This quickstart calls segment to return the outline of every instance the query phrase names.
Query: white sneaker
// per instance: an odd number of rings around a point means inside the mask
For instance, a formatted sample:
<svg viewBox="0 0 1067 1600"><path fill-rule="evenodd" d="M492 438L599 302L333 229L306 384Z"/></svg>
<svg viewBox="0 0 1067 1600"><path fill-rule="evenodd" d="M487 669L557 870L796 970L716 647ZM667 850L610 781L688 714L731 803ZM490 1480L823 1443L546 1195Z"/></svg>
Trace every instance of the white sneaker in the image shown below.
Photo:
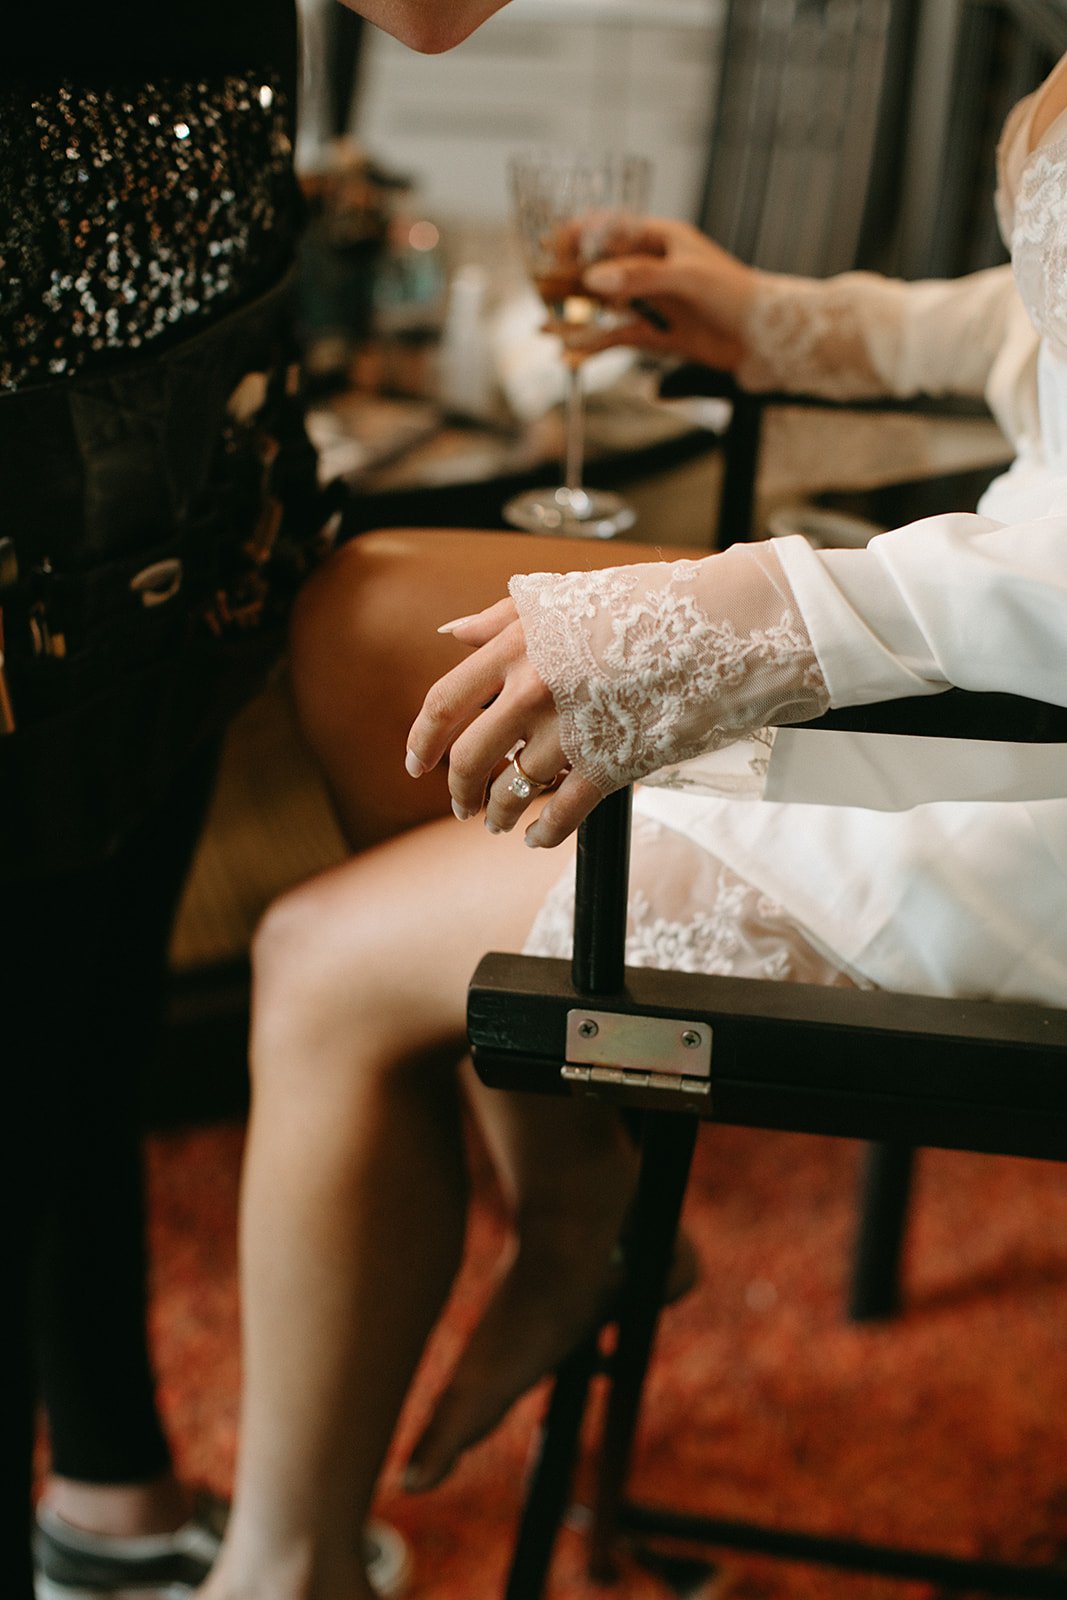
<svg viewBox="0 0 1067 1600"><path fill-rule="evenodd" d="M77 1529L46 1507L38 1507L34 1540L36 1600L186 1600L208 1575L219 1550L229 1508L225 1503L204 1495L189 1521L171 1534L128 1537L105 1536ZM406 1540L391 1526L372 1519L364 1531L363 1548L368 1578L382 1600L392 1600L401 1594L409 1576L410 1558Z"/></svg>

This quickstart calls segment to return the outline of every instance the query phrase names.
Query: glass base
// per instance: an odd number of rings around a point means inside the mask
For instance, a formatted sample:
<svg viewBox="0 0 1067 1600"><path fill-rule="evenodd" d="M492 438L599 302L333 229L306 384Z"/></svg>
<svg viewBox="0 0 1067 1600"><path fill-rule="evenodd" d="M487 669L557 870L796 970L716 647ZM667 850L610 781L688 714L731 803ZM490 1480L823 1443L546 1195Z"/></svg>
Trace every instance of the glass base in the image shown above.
<svg viewBox="0 0 1067 1600"><path fill-rule="evenodd" d="M514 497L505 504L502 513L510 525L530 532L575 537L608 539L631 528L636 520L636 512L617 494L596 490L570 490L561 487L529 491Z"/></svg>

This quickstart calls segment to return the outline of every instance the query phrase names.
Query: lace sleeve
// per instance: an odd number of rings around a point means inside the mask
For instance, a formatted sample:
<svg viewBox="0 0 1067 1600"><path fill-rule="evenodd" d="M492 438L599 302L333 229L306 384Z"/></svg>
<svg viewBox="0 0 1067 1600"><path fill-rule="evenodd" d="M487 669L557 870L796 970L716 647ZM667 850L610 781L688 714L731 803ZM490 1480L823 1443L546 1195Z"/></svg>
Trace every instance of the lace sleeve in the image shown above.
<svg viewBox="0 0 1067 1600"><path fill-rule="evenodd" d="M825 683L791 589L771 545L739 545L704 560L644 564L564 575L539 573L512 578L510 588L524 626L530 659L551 691L561 719L561 743L571 765L605 794L671 764L720 747L763 725L801 721L819 715L829 704Z"/></svg>
<svg viewBox="0 0 1067 1600"><path fill-rule="evenodd" d="M757 276L757 290L749 311L745 332L748 354L737 372L743 386L754 391L781 389L843 399L873 396L886 392L870 346L862 305L863 294L882 284L862 273L821 281L763 273ZM898 317L897 308L886 306L879 323L883 337L892 337Z"/></svg>
<svg viewBox="0 0 1067 1600"><path fill-rule="evenodd" d="M840 400L939 393L982 395L1010 327L1018 299L1008 267L999 267L952 280L906 282L863 272L848 273L822 281L759 272L744 331L748 353L738 369L739 382L752 391L782 390Z"/></svg>

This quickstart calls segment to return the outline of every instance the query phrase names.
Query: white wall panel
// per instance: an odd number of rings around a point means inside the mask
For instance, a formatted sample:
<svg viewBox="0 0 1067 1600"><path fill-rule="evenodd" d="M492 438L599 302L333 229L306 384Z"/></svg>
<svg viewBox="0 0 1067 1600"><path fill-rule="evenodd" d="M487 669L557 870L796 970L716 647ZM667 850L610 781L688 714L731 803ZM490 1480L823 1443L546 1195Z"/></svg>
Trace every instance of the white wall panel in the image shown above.
<svg viewBox="0 0 1067 1600"><path fill-rule="evenodd" d="M455 51L436 57L420 57L376 30L369 30L353 128L360 141L383 162L416 177L426 210L443 218L493 221L507 215L505 168L509 152L538 143L626 149L650 156L656 169L652 208L685 216L693 211L701 180L716 77L721 0L516 0Z"/></svg>

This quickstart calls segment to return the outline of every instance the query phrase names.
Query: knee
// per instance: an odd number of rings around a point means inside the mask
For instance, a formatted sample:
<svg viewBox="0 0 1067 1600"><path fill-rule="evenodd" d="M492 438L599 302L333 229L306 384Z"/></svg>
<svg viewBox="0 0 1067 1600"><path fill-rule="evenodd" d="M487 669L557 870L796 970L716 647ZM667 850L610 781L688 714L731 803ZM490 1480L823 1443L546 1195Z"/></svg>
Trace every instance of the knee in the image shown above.
<svg viewBox="0 0 1067 1600"><path fill-rule="evenodd" d="M258 996L276 1003L284 993L297 992L305 985L316 966L317 948L323 925L309 884L303 884L283 894L269 906L258 924L252 942L252 961L254 984Z"/></svg>
<svg viewBox="0 0 1067 1600"><path fill-rule="evenodd" d="M407 1082L410 1071L432 1069L437 1028L420 1003L420 979L389 930L372 887L353 863L339 876L328 873L283 895L266 911L254 938L250 1068L256 1093L275 1091L286 1101L298 1094L304 1104L318 1091L338 1110L360 1098L372 1082L384 1087Z"/></svg>
<svg viewBox="0 0 1067 1600"><path fill-rule="evenodd" d="M333 1059L335 1041L344 1038L354 1008L358 1017L357 981L360 970L358 931L341 925L315 880L288 892L272 904L260 922L252 943L252 1003L250 1063L254 1081L299 1075L302 1079L320 1063Z"/></svg>

